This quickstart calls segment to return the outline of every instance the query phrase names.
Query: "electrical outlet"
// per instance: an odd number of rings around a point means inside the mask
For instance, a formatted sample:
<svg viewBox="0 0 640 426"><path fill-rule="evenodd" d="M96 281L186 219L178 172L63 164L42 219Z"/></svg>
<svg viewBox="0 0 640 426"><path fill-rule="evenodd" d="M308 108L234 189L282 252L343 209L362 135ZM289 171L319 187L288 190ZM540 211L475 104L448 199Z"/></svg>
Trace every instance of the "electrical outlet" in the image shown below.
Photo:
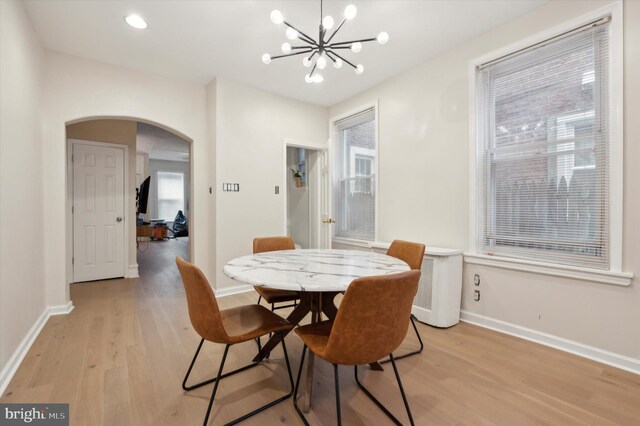
<svg viewBox="0 0 640 426"><path fill-rule="evenodd" d="M476 302L480 300L480 292L479 290L475 290L474 293L474 301L476 301Z"/></svg>
<svg viewBox="0 0 640 426"><path fill-rule="evenodd" d="M479 274L475 274L474 277L474 284L475 286L479 286L480 284L480 278Z"/></svg>
<svg viewBox="0 0 640 426"><path fill-rule="evenodd" d="M278 195L279 193L279 186L275 186L275 194Z"/></svg>

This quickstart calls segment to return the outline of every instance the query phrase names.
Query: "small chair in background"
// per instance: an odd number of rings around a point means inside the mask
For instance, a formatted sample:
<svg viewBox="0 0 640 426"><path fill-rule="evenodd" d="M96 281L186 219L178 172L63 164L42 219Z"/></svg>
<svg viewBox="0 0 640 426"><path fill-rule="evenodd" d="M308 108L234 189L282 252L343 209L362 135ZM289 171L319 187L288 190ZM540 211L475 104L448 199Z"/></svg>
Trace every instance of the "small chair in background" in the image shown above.
<svg viewBox="0 0 640 426"><path fill-rule="evenodd" d="M394 240L388 249L386 254L404 261L409 265L412 270L421 270L424 255L426 248L424 244L415 243L401 240ZM414 316L410 313L411 324L413 328L420 345L418 349L395 357L396 360L421 353L424 349L424 345L416 325ZM386 363L390 361L388 358L387 360L381 361L380 364Z"/></svg>
<svg viewBox="0 0 640 426"><path fill-rule="evenodd" d="M342 425L340 403L338 365L353 365L356 382L368 397L388 416L397 424L401 424L391 412L363 386L358 377L358 365L372 364L383 357L389 356L410 423L414 424L410 409L392 352L401 344L407 332L413 299L417 291L421 271L413 270L401 273L355 279L348 288L342 300L335 320L322 322L299 327L294 330L303 340L304 345L294 393L294 407L305 424L309 425L297 403L297 395L307 347L317 356L333 364L336 396L336 408L338 425Z"/></svg>
<svg viewBox="0 0 640 426"><path fill-rule="evenodd" d="M254 288L259 295L258 302L259 305L262 298L271 305L271 311L275 311L276 309L280 309L297 306L297 302L300 297L297 292L285 290L280 290L254 286ZM289 237L264 237L253 239L253 254L266 252L286 250L295 250L295 245L294 240ZM293 303L286 305L275 306L276 303L284 303L291 302Z"/></svg>
<svg viewBox="0 0 640 426"><path fill-rule="evenodd" d="M291 371L283 333L294 327L289 322L260 305L250 305L240 306L224 310L219 309L214 293L208 281L199 268L177 256L176 262L181 275L186 293L190 320L196 332L201 336L201 340L181 386L186 392L214 382L214 385L203 424L207 425L219 383L221 379L259 365L258 361L222 375L229 348L233 345L253 340L270 333L279 333L280 335L291 386L291 392L227 424L234 424L242 421L274 405L287 399L292 395L293 387L293 379ZM205 340L226 345L216 377L187 387L187 381Z"/></svg>

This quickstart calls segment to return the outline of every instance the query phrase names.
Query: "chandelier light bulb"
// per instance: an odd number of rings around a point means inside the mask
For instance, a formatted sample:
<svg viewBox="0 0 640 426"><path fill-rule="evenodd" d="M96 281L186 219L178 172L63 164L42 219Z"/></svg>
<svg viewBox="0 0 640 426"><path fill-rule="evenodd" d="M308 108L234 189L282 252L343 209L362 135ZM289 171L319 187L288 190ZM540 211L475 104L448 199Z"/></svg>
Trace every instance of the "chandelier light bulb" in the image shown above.
<svg viewBox="0 0 640 426"><path fill-rule="evenodd" d="M324 81L324 77L321 74L317 73L313 75L312 79L313 83L321 83Z"/></svg>
<svg viewBox="0 0 640 426"><path fill-rule="evenodd" d="M342 59L337 58L333 65L335 67L333 68L340 69L342 67L343 63Z"/></svg>
<svg viewBox="0 0 640 426"><path fill-rule="evenodd" d="M284 21L284 17L282 13L278 10L273 10L270 15L271 22L277 25L282 24Z"/></svg>
<svg viewBox="0 0 640 426"><path fill-rule="evenodd" d="M304 57L303 60L303 65L306 67L310 67L312 65L312 61L307 57Z"/></svg>
<svg viewBox="0 0 640 426"><path fill-rule="evenodd" d="M356 42L351 45L351 50L355 53L357 53L361 51L362 49L362 45L360 42Z"/></svg>
<svg viewBox="0 0 640 426"><path fill-rule="evenodd" d="M323 69L325 68L327 64L326 59L324 56L319 56L316 63L319 69Z"/></svg>
<svg viewBox="0 0 640 426"><path fill-rule="evenodd" d="M345 8L344 15L347 20L351 20L354 19L357 14L357 10L356 6L352 5L349 5Z"/></svg>
<svg viewBox="0 0 640 426"><path fill-rule="evenodd" d="M291 51L291 46L290 44L285 42L286 43L283 43L281 47L281 51L285 54L289 54Z"/></svg>
<svg viewBox="0 0 640 426"><path fill-rule="evenodd" d="M266 53L262 55L262 62L265 64L270 64L271 62L271 56L268 54Z"/></svg>
<svg viewBox="0 0 640 426"><path fill-rule="evenodd" d="M305 82L308 83L312 83L313 81L312 77L308 74L306 75L305 76Z"/></svg>
<svg viewBox="0 0 640 426"><path fill-rule="evenodd" d="M297 38L298 38L299 34L295 29L289 27L286 31L286 36L289 40L293 40Z"/></svg>
<svg viewBox="0 0 640 426"><path fill-rule="evenodd" d="M334 19L330 16L326 16L322 21L322 25L324 29L330 30L334 25Z"/></svg>
<svg viewBox="0 0 640 426"><path fill-rule="evenodd" d="M377 40L379 44L383 45L387 43L389 39L389 37L388 33L384 32L382 32L377 36Z"/></svg>
<svg viewBox="0 0 640 426"><path fill-rule="evenodd" d="M360 64L359 63L355 69L355 73L359 75L363 73L364 69L363 65Z"/></svg>

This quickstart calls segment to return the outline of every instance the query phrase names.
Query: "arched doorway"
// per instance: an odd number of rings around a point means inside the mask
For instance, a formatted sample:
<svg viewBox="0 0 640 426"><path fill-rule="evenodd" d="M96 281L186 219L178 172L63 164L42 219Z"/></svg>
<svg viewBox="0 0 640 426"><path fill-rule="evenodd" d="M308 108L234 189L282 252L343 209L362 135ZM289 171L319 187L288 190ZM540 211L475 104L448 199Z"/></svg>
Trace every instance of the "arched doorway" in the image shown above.
<svg viewBox="0 0 640 426"><path fill-rule="evenodd" d="M167 204L165 199L158 200L158 169L149 167L154 145L160 148L162 161L180 163L180 171L163 172L165 176L180 176L183 186L180 209L192 226L191 213L194 201L193 180L192 140L180 132L149 120L130 117L87 117L66 123L67 153L67 257L69 261L67 267L68 283L121 277L136 278L139 274L138 261L149 248L148 238L143 238L142 251L137 243L141 222L148 225L150 219L157 219L159 202ZM77 209L87 197L94 196L98 203L94 202L89 210L100 205L100 194L82 188L88 182L99 190L113 184L105 182L98 184L101 174L88 171L90 176L84 179L80 176L81 170L87 169L83 155L74 158L74 150L79 152L81 146L88 158L99 158L102 153L114 148L115 155L122 148L122 164L123 208L122 214L111 214L116 221L105 226L101 223L87 227L83 220L87 217L99 217L92 212L85 214L86 208ZM143 181L153 173L154 186L150 188L146 211L138 215L137 191ZM193 258L193 237L183 237L180 242L170 248L183 247L176 253L186 257ZM111 268L106 272L98 267L101 259L110 267L114 259L123 259L123 268ZM143 260L149 261L151 256L169 258L175 256L165 255L155 247ZM173 217L162 217L169 222L165 237L173 237L171 230ZM166 263L170 268L174 262L158 263L155 258L154 269ZM121 231L123 243L121 252L117 237ZM156 234L154 241L166 241L161 234ZM88 236L82 234L84 229L89 229ZM104 255L103 247L108 247L108 254ZM93 252L85 247L98 247ZM177 144L183 144L182 148L175 150ZM165 207L163 216L169 215ZM119 182L114 177L110 179L114 182ZM98 232L104 228L109 232ZM149 201L154 205L150 210ZM94 271L88 274L81 271ZM118 161L112 160L114 166ZM113 201L112 206L119 205Z"/></svg>

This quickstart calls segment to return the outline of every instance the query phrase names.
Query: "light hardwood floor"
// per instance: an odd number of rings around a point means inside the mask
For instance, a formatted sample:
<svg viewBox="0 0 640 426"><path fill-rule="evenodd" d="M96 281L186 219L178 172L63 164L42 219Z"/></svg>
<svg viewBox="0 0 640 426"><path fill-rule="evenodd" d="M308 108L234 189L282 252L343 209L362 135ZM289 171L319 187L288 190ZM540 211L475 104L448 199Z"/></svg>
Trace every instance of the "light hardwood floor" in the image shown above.
<svg viewBox="0 0 640 426"><path fill-rule="evenodd" d="M5 402L69 402L72 425L201 425L212 385L187 393L182 391L180 384L199 340L189 322L182 285L173 260L176 254L186 255L187 239L175 241L151 243L145 253L139 255L141 279L103 281L71 285L71 294L75 309L69 315L52 317L41 332L0 401ZM417 425L442 425L457 424L481 425L576 424L640 424L640 376L520 339L462 323L449 329L439 329L418 325L427 347L421 355L397 361ZM221 381L212 424L222 424L281 394L288 386L282 351L278 347L264 365ZM353 380L353 368L341 367L342 410L344 423L354 425L383 425L391 423L357 388ZM312 410L308 417L312 425L336 424L332 366L317 360ZM383 373L363 369L364 383L405 423L407 418L389 365ZM301 424L289 400L245 422L253 425ZM213 375L221 357L222 345L206 344L192 375L197 380ZM248 343L231 348L227 363L229 369L243 365L255 355L256 344ZM220 299L221 308L256 302L257 297L252 292ZM295 335L289 335L287 342L295 376L299 362L301 343ZM409 333L399 352L417 345L413 333Z"/></svg>

